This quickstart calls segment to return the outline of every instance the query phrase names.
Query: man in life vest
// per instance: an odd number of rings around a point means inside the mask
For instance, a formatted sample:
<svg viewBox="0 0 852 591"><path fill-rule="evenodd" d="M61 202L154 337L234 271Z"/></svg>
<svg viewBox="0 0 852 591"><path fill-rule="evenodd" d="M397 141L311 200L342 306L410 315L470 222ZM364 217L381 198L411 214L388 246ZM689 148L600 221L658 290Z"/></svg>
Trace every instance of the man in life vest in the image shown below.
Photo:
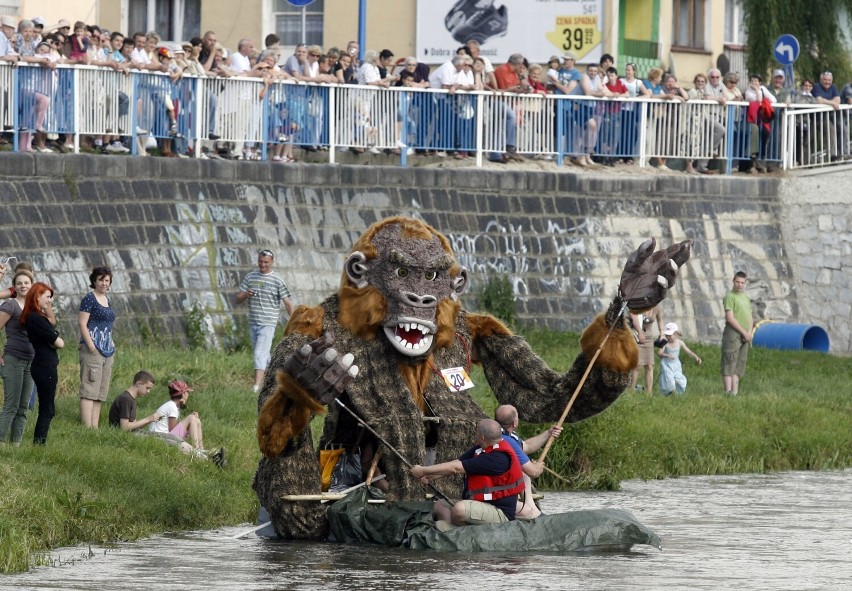
<svg viewBox="0 0 852 591"><path fill-rule="evenodd" d="M410 472L424 484L445 476L460 474L465 475L464 499L454 502L453 506L442 500L435 503L433 513L438 529L447 530L450 524L457 526L504 522L515 519L518 494L524 490L523 473L518 459L511 446L503 438L500 424L491 419L483 419L478 423L476 445L455 460L429 466L414 465Z"/></svg>
<svg viewBox="0 0 852 591"><path fill-rule="evenodd" d="M551 436L558 438L564 428L556 424L537 435L525 440L518 435L516 431L519 424L519 417L517 409L512 405L500 405L495 412L495 420L500 424L505 441L511 444L519 461L524 476L525 490L519 497L516 512L516 519L533 519L543 514L533 501L533 489L531 478L536 478L544 472L544 464L531 460L528 454L532 454L542 448Z"/></svg>

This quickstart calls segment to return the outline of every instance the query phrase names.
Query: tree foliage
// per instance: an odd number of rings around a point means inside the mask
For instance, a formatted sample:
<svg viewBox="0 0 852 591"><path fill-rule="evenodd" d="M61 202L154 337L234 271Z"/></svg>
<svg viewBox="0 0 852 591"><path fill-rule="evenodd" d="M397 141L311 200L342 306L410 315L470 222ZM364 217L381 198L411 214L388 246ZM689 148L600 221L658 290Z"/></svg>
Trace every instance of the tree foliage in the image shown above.
<svg viewBox="0 0 852 591"><path fill-rule="evenodd" d="M747 65L749 73L759 73L764 76L779 64L774 59L773 45L781 34L793 34L798 40L802 49L794 67L798 78L809 77L817 82L820 73L827 70L833 72L835 84L842 84L849 81L852 70L850 66L849 49L852 43L843 31L852 26L852 0L741 0L748 41Z"/></svg>

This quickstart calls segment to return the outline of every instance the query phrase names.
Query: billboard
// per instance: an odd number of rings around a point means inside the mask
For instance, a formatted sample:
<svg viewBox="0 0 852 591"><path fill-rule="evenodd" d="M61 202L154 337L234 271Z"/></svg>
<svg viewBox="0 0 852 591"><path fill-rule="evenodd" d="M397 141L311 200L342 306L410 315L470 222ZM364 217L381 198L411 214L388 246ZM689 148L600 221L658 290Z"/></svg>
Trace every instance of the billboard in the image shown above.
<svg viewBox="0 0 852 591"><path fill-rule="evenodd" d="M560 55L571 50L577 55L578 63L598 62L602 52L603 6L604 0L418 0L416 15L416 48L418 60L430 64L442 63L450 59L458 47L472 38L480 41L482 54L495 63L504 63L512 53L520 53L532 62L544 63L552 54Z"/></svg>

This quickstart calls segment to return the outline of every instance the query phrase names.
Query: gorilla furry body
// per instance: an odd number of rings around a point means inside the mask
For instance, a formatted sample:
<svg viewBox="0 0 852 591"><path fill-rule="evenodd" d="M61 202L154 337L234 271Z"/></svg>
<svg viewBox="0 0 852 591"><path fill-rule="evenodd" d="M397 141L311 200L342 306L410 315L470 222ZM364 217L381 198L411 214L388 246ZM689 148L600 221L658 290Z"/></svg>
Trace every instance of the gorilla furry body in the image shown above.
<svg viewBox="0 0 852 591"><path fill-rule="evenodd" d="M597 317L581 336L581 351L568 372L558 375L526 343L493 317L465 312L456 296L462 292L467 273L457 264L445 238L423 222L404 218L391 218L373 225L355 244L338 292L316 307L300 306L294 313L270 363L267 381L259 398L258 440L263 455L252 485L281 537L320 540L328 534L324 504L283 501L280 495L320 493L321 479L317 453L306 419L319 412L319 405L284 369L288 359L326 333L334 334L334 349L354 355L359 375L347 385L339 398L413 465L425 462L427 425L423 416L440 416L436 463L455 459L471 445L478 420L486 417L466 391L450 391L439 370L481 364L488 383L500 404L514 404L522 420L539 423L558 419L601 343L606 342L566 420L573 423L597 414L613 403L629 383L629 371L637 365L638 350L622 315L622 299L616 296L605 313ZM406 309L406 314L417 314L425 325L430 312L435 323L434 340L426 355L407 355L384 334L401 292L409 302L418 291L397 289L400 277L418 276L424 270L443 294L429 312L418 308ZM387 477L389 499L423 499L423 489L394 454L384 453L380 466ZM330 404L319 447L331 444L355 445L359 438L358 424L336 404ZM441 480L442 491L456 499L461 493L461 477ZM434 259L438 249L449 255L451 261L439 261L434 274L422 258ZM378 256L384 257L392 249L393 266L382 269ZM393 278L378 279L364 271L371 264L370 272L397 273ZM359 446L377 448L369 434L363 434ZM399 264L407 265L405 274L399 272Z"/></svg>

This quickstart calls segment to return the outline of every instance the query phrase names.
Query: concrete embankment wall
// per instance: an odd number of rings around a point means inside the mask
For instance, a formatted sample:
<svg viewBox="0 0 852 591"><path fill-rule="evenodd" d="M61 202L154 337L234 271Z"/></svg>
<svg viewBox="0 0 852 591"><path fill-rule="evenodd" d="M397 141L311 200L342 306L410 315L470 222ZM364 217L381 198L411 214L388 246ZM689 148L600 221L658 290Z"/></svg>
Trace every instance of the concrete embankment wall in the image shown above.
<svg viewBox="0 0 852 591"><path fill-rule="evenodd" d="M849 206L830 196L837 177L848 181L849 172L788 180L615 173L586 173L365 166L299 165L118 157L2 154L0 160L0 255L32 261L40 276L58 288L61 322L73 332L79 300L86 292L91 265L105 263L114 267L113 302L119 313L118 339L186 334L186 314L194 307L203 314L203 326L226 334L246 310L234 309L233 298L241 277L254 267L258 247L276 251L276 268L296 294L297 303L314 304L337 288L344 256L357 236L374 221L397 213L421 218L447 235L462 263L471 271L472 289L465 302L475 309L475 295L488 273L508 274L514 287L518 314L522 322L578 331L612 298L626 256L648 236L665 245L688 238L695 240L694 255L664 307L666 320L678 321L687 340L718 341L722 326L721 301L736 270L744 269L750 276L749 291L760 317L790 322L819 323L830 332L833 352L849 352L850 280L844 269L852 242ZM821 202L812 200L812 192L825 195Z"/></svg>

